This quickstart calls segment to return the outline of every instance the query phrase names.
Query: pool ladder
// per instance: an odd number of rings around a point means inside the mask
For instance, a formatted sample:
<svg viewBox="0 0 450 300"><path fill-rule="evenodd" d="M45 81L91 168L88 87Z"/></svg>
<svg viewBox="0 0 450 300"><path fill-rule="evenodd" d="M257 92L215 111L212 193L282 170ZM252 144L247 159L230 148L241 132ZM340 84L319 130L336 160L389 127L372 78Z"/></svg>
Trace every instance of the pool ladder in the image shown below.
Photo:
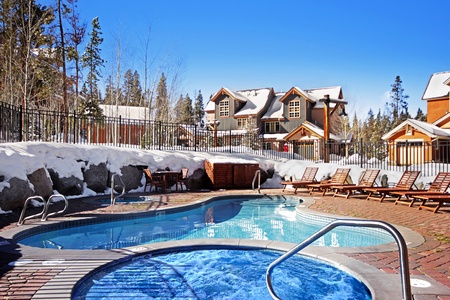
<svg viewBox="0 0 450 300"><path fill-rule="evenodd" d="M266 284L270 294L273 299L280 299L275 292L272 285L272 280L271 278L274 268L306 247L322 236L336 227L340 226L363 227L380 228L389 232L394 238L399 249L400 267L402 290L402 300L411 300L412 298L410 279L408 257L406 242L397 229L391 225L383 221L367 220L362 220L354 219L356 220L343 219L341 220L335 220L287 252L270 264L266 272Z"/></svg>
<svg viewBox="0 0 450 300"><path fill-rule="evenodd" d="M114 173L111 178L111 205L114 206L116 202L116 198L119 198L125 194L125 189L126 191L125 185L122 179L118 174ZM114 194L115 187L122 187L122 191L120 195L116 197ZM119 185L115 186L115 180L116 176L118 178L121 184L122 185Z"/></svg>
<svg viewBox="0 0 450 300"><path fill-rule="evenodd" d="M255 183L257 179L258 181L258 183L257 192L260 193L260 188L261 174L260 170L257 170L255 173L252 183L252 190L255 190Z"/></svg>
<svg viewBox="0 0 450 300"><path fill-rule="evenodd" d="M54 216L54 215L63 213L67 208L68 206L68 202L66 198L62 195L60 194L54 194L49 197L47 201L44 198L40 196L32 196L26 199L20 216L17 225L20 226L24 224L25 220L28 220L36 217L40 217L41 215L41 221L45 221L47 220L49 216ZM37 200L43 203L43 210L39 213L25 217L25 213L29 203L32 200ZM61 210L56 212L48 213L48 210L51 203L55 198L61 198L64 200L65 204L64 208Z"/></svg>

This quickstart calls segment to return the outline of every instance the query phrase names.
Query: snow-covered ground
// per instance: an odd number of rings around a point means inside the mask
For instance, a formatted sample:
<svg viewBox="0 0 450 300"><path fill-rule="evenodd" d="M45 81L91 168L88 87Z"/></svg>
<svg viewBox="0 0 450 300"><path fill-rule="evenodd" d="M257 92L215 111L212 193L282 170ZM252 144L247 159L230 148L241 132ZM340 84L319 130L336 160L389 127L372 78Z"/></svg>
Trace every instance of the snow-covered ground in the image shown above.
<svg viewBox="0 0 450 300"><path fill-rule="evenodd" d="M351 167L350 176L353 182L357 182L363 169L356 165L345 166L336 164L315 163L308 161L283 159L279 161L272 160L261 156L239 153L216 153L181 151L142 150L116 147L57 143L50 143L24 142L22 143L6 143L0 144L0 176L4 176L4 180L0 184L0 191L9 186L9 179L16 177L27 181L27 175L40 168L51 168L58 172L61 177L68 177L72 175L82 179L81 167L85 167L85 163L97 165L103 162L107 164L109 171L120 174L120 167L127 165L148 165L150 169L167 168L174 170L181 170L181 168L188 168L190 173L199 168L204 168L205 159L215 162L240 162L259 163L260 168L264 170L275 169L275 175L263 184L261 188L282 188L280 182L286 177L300 178L307 166L315 165L320 168L315 178L319 180L333 174L337 167ZM387 171L381 170L380 175L387 174L389 182L397 182L401 175L400 172ZM428 178L420 177L415 184L431 182L434 178ZM83 196L91 196L96 193L85 187ZM144 186L132 192L143 192Z"/></svg>

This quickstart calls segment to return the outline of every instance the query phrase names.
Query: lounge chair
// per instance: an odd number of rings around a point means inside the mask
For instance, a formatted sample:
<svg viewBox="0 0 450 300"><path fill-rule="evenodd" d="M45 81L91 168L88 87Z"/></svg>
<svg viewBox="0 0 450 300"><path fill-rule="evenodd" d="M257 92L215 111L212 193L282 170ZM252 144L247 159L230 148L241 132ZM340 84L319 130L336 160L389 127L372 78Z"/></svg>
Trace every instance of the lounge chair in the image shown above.
<svg viewBox="0 0 450 300"><path fill-rule="evenodd" d="M445 204L443 203L450 203L450 194L443 194L439 195L420 195L414 196L417 200L421 200L422 202L419 207L419 210L423 210L422 209L431 211L435 213Z"/></svg>
<svg viewBox="0 0 450 300"><path fill-rule="evenodd" d="M376 200L382 202L390 193L402 191L410 191L412 188L416 180L420 173L420 171L405 171L402 175L400 179L394 187L373 187L364 189L364 191L368 193L366 200Z"/></svg>
<svg viewBox="0 0 450 300"><path fill-rule="evenodd" d="M306 187L307 184L310 184L318 181L315 178L316 175L318 171L318 167L306 167L306 168L302 176L299 180L288 181L284 181L280 183L281 185L282 183L283 187L282 191L284 192L287 186L287 185L291 185L294 189L294 193L297 193L297 189L302 187Z"/></svg>
<svg viewBox="0 0 450 300"><path fill-rule="evenodd" d="M311 184L307 185L310 194L316 193L320 193L324 195L329 191L332 186L344 185L347 181L347 180L350 170L349 168L338 168L332 177L328 180L324 180L319 183Z"/></svg>
<svg viewBox="0 0 450 300"><path fill-rule="evenodd" d="M445 194L450 184L450 172L439 172L436 176L434 180L431 184L429 188L425 190L402 191L392 192L391 195L397 197L395 204L402 204L409 205L411 208L414 204L417 198L414 196L418 196L422 195L426 196L433 195L441 195Z"/></svg>
<svg viewBox="0 0 450 300"><path fill-rule="evenodd" d="M333 197L341 197L348 198L356 192L363 192L364 188L373 187L380 171L379 169L369 169L364 171L359 180L357 184L348 184L333 186L329 187L335 191Z"/></svg>

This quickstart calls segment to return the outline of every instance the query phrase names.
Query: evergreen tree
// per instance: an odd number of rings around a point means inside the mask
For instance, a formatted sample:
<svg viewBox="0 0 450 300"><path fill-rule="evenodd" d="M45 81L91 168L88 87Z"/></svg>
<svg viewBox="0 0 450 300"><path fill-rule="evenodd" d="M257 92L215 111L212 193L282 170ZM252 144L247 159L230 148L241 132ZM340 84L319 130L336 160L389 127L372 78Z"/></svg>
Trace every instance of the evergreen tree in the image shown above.
<svg viewBox="0 0 450 300"><path fill-rule="evenodd" d="M90 40L86 46L86 49L81 58L83 68L86 68L88 71L86 80L84 84L86 88L85 87L87 101L100 101L98 90L98 83L101 77L100 69L104 66L104 61L101 57L101 51L100 46L103 41L102 34L98 16L92 20L92 31L88 35L90 36Z"/></svg>
<svg viewBox="0 0 450 300"><path fill-rule="evenodd" d="M387 104L392 118L391 124L391 128L393 128L408 118L409 118L408 108L408 104L407 100L409 96L403 94L404 90L402 86L402 81L399 76L396 76L394 84L391 85L392 88L390 94L390 100Z"/></svg>
<svg viewBox="0 0 450 300"><path fill-rule="evenodd" d="M362 138L364 143L368 143L371 141L373 134L373 129L375 121L374 113L373 112L371 108L368 113L368 116L366 120L362 125L361 138Z"/></svg>
<svg viewBox="0 0 450 300"><path fill-rule="evenodd" d="M190 98L189 94L186 94L186 96L183 101L182 111L181 118L181 123L184 124L194 124L193 115L192 99Z"/></svg>
<svg viewBox="0 0 450 300"><path fill-rule="evenodd" d="M181 123L182 117L182 111L184 103L184 98L181 94L180 97L176 103L175 102L174 113L174 122L179 123Z"/></svg>
<svg viewBox="0 0 450 300"><path fill-rule="evenodd" d="M418 108L415 119L417 120L426 122L427 121L427 117L420 108Z"/></svg>
<svg viewBox="0 0 450 300"><path fill-rule="evenodd" d="M203 97L200 89L199 93L198 93L195 101L194 110L195 124L200 125L198 126L204 127L204 118L205 114L203 101Z"/></svg>
<svg viewBox="0 0 450 300"><path fill-rule="evenodd" d="M166 78L163 72L162 74L156 90L156 95L154 111L155 111L155 121L168 122L169 120L169 112L170 108L167 90L166 79Z"/></svg>
<svg viewBox="0 0 450 300"><path fill-rule="evenodd" d="M142 94L142 90L140 85L138 72L136 70L133 74L131 69L127 70L124 76L123 93L124 104L127 105L135 106L139 106L141 101Z"/></svg>

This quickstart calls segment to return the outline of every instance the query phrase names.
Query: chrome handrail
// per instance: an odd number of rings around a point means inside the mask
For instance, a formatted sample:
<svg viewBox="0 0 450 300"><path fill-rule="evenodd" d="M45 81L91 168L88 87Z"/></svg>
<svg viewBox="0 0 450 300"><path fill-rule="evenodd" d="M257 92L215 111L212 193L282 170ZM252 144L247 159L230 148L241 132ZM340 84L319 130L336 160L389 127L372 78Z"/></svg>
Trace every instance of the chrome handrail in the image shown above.
<svg viewBox="0 0 450 300"><path fill-rule="evenodd" d="M64 196L60 194L55 194L50 196L46 203L44 211L42 216L41 221L46 221L49 216L54 216L54 215L63 213L68 207L68 201L65 196ZM48 209L53 199L58 197L63 198L64 202L65 200L65 205L63 209L59 211L50 213L48 213Z"/></svg>
<svg viewBox="0 0 450 300"><path fill-rule="evenodd" d="M126 191L125 185L122 179L118 174L114 173L111 178L111 205L114 206L116 202L116 198L123 196L125 193L125 189ZM114 190L115 186L114 182L115 180L113 179L117 176L118 177L122 185L122 191L120 195L116 197L114 195Z"/></svg>
<svg viewBox="0 0 450 300"><path fill-rule="evenodd" d="M335 220L287 252L270 264L266 272L266 284L270 294L273 299L280 299L273 289L271 277L274 268L278 265L309 245L322 236L336 227L341 226L363 227L380 228L389 232L394 238L399 248L400 269L402 285L402 300L411 300L412 298L409 269L407 245L404 239L398 230L393 226L383 221L369 220L362 220L356 219L352 220L348 219L343 219L341 220Z"/></svg>
<svg viewBox="0 0 450 300"><path fill-rule="evenodd" d="M25 221L26 220L43 215L46 209L46 202L43 197L39 196L33 196L29 197L25 200L23 208L17 224L19 226L23 225ZM43 210L39 213L27 217L23 217L25 216L25 212L27 208L30 201L34 199L37 199L43 202Z"/></svg>
<svg viewBox="0 0 450 300"><path fill-rule="evenodd" d="M258 193L260 193L260 188L261 174L260 170L257 170L255 173L252 183L252 190L255 190L255 182L258 177Z"/></svg>

